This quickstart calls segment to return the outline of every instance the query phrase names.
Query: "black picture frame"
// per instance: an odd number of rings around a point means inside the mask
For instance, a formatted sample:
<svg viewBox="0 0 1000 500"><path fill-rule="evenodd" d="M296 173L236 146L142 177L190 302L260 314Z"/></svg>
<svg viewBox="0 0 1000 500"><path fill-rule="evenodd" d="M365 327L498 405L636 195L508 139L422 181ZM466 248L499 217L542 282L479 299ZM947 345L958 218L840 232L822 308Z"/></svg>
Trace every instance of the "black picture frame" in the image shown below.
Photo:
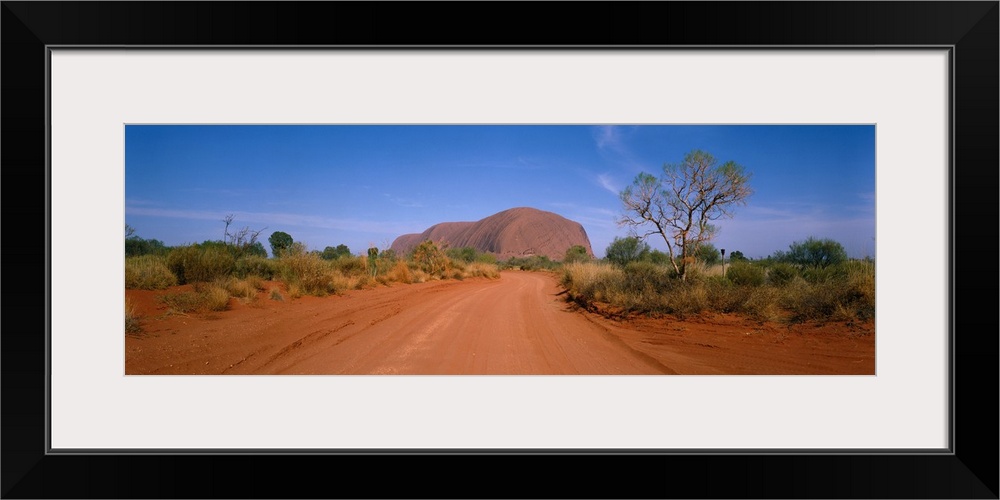
<svg viewBox="0 0 1000 500"><path fill-rule="evenodd" d="M998 146L998 48L999 2L693 2L539 3L113 2L3 2L2 7L2 147L7 244L1 248L7 265L2 344L2 494L4 498L184 498L415 497L744 498L998 498L998 371L997 268ZM46 452L49 244L47 185L47 46L87 47L122 46L320 46L599 47L819 47L951 47L953 96L952 202L952 450L943 454L712 454L372 453L352 455L204 454L101 454L55 455ZM378 471L380 481L366 481L370 471Z"/></svg>

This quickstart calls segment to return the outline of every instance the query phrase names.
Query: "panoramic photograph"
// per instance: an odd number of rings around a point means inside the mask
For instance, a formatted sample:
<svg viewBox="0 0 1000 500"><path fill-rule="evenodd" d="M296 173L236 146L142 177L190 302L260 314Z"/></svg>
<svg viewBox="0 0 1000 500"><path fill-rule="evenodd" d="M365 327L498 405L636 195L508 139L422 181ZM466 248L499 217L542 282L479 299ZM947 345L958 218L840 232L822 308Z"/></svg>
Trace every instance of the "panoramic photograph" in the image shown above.
<svg viewBox="0 0 1000 500"><path fill-rule="evenodd" d="M124 373L130 375L876 375L876 129L874 125L469 125L126 125L124 160Z"/></svg>

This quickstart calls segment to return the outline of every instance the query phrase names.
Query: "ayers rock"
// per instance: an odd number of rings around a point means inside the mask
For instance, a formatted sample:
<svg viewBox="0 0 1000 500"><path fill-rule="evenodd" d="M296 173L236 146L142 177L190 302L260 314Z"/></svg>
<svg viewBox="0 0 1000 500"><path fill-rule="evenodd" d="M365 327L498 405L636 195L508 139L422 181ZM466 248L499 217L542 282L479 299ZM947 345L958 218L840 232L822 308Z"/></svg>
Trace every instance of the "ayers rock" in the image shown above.
<svg viewBox="0 0 1000 500"><path fill-rule="evenodd" d="M546 256L554 260L561 260L569 248L575 245L582 245L592 257L591 243L582 225L554 213L526 207L520 207L503 211L475 222L445 222L434 225L422 233L401 235L392 244L390 248L400 255L406 254L421 242L428 239L448 248L473 247L480 251L494 253L500 260L535 255Z"/></svg>

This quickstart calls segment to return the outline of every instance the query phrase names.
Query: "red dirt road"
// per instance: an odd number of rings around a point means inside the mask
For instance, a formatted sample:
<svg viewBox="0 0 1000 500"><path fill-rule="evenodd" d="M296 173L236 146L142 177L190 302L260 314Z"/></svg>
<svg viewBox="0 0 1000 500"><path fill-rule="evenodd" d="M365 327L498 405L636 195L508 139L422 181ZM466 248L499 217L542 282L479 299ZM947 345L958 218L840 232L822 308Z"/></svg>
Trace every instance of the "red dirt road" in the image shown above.
<svg viewBox="0 0 1000 500"><path fill-rule="evenodd" d="M181 315L171 314L155 299L161 292L126 290L142 317L143 333L125 336L125 374L397 374L420 375L465 374L543 375L548 374L875 374L874 324L785 325L717 315L681 321L671 318L614 321L569 305L554 277L546 273L504 272L499 280L439 281L348 292L340 296L272 301L264 291L250 306L231 298L231 310L216 313Z"/></svg>

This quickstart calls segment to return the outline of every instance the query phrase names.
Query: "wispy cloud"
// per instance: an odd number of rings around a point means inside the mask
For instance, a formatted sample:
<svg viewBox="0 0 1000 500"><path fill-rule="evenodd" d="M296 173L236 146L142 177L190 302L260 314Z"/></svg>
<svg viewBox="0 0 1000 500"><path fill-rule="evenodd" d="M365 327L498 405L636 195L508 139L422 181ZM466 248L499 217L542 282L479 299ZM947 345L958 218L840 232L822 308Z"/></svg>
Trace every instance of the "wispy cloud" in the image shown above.
<svg viewBox="0 0 1000 500"><path fill-rule="evenodd" d="M594 128L594 138L598 149L605 150L612 150L620 153L624 148L624 144L620 127L610 126L599 126Z"/></svg>
<svg viewBox="0 0 1000 500"><path fill-rule="evenodd" d="M638 172L652 170L646 161L639 159L629 144L628 137L629 127L608 125L594 127L592 134L596 146L601 155L608 161L613 163L632 172Z"/></svg>
<svg viewBox="0 0 1000 500"><path fill-rule="evenodd" d="M126 204L134 206L155 206L159 204L159 202L153 200L134 198L126 198Z"/></svg>
<svg viewBox="0 0 1000 500"><path fill-rule="evenodd" d="M598 227L606 229L612 229L616 227L615 219L619 214L614 211L606 208L586 206L573 203L561 202L550 202L549 206L553 207L559 210L560 214L569 219L580 223L587 227Z"/></svg>
<svg viewBox="0 0 1000 500"><path fill-rule="evenodd" d="M616 196L618 196L621 190L614 182L609 174L602 174L597 176L598 182L601 186L603 188Z"/></svg>

